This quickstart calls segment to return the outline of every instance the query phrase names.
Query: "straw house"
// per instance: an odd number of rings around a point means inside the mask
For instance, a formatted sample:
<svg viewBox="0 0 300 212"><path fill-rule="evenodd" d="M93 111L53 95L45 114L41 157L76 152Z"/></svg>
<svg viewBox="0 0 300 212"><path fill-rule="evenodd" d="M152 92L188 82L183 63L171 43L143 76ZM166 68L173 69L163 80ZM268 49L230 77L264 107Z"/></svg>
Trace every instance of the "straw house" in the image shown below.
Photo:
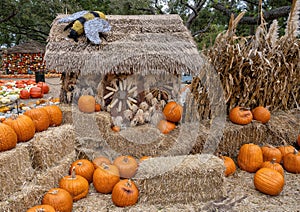
<svg viewBox="0 0 300 212"><path fill-rule="evenodd" d="M45 65L43 61L43 59L45 51L45 45L35 41L28 41L30 42L23 43L7 49L3 49L2 54L2 71L5 71L6 73L19 74L25 74L29 72L32 72L45 69Z"/></svg>
<svg viewBox="0 0 300 212"><path fill-rule="evenodd" d="M62 74L61 102L70 104L76 102L81 94L93 94L104 110L109 111L115 117L132 121L134 114L138 112L147 114L152 110L163 107L168 100L178 100L182 73L199 74L203 64L203 60L190 33L184 25L182 19L177 15L132 15L128 16L114 15L107 16L108 21L112 27L112 31L108 32L100 45L93 45L82 35L77 43L68 38L68 31L64 31L66 23L58 23L58 20L67 15L58 15L53 22L46 48L45 60L48 69L54 69ZM144 122L146 118L139 121L135 118L135 122Z"/></svg>

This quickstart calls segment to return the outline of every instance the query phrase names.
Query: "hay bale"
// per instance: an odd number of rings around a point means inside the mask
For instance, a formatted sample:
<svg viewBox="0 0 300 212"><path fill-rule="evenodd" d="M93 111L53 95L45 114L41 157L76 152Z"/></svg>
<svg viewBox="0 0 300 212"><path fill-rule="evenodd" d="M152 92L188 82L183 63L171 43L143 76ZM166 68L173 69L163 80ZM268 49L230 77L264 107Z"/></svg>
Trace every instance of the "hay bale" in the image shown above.
<svg viewBox="0 0 300 212"><path fill-rule="evenodd" d="M74 128L70 125L66 124L56 127L49 128L47 131L39 132L41 133L36 133L34 137L31 141L30 154L32 155L33 165L34 169L45 169L51 167L55 165L68 154L73 152L75 148L74 139Z"/></svg>
<svg viewBox="0 0 300 212"><path fill-rule="evenodd" d="M279 111L272 113L270 121L266 124L262 124L259 122L255 121L245 126L233 124L232 122L228 121L226 122L222 138L220 142L216 148L211 150L214 152L220 152L236 159L239 150L242 145L246 143L252 143L260 145L270 144L274 146L287 145L293 145L296 140L296 136L299 134L300 124L299 122L300 112L295 110L288 112ZM201 130L196 143L190 153L195 154L203 152L207 148L206 139L210 133L209 125L203 130Z"/></svg>
<svg viewBox="0 0 300 212"><path fill-rule="evenodd" d="M58 163L59 165L49 168L45 170L37 171L37 172L34 177L33 182L37 185L42 186L48 189L55 187L57 187L60 179L64 176L69 175L69 171L71 164L71 163L75 161L77 155L75 149L74 151L66 156L60 161Z"/></svg>
<svg viewBox="0 0 300 212"><path fill-rule="evenodd" d="M24 186L25 182L32 179L32 175L34 171L31 164L31 160L30 155L27 149L27 143L22 143L17 145L17 147L9 151L1 152L0 157L0 180L1 184L0 189L0 201L5 199L9 195L21 189L22 186Z"/></svg>
<svg viewBox="0 0 300 212"><path fill-rule="evenodd" d="M10 212L10 211L14 212L18 212L25 211L35 205L41 204L41 200L43 196L47 191L47 188L41 186L33 185L35 184L31 184L26 186L21 190L13 194L9 197L4 200L4 201L0 202L0 205L1 211Z"/></svg>
<svg viewBox="0 0 300 212"><path fill-rule="evenodd" d="M63 116L63 118L62 125L67 124L71 124L73 123L72 112L72 107L71 109L70 105L65 104L61 104L60 106Z"/></svg>
<svg viewBox="0 0 300 212"><path fill-rule="evenodd" d="M223 162L215 156L207 154L198 154L196 155L166 157L158 157L147 160L140 164L139 169L134 179L139 187L140 193L139 203L156 204L163 204L178 203L187 204L193 202L197 202L206 201L223 197L227 194L224 188L224 169Z"/></svg>

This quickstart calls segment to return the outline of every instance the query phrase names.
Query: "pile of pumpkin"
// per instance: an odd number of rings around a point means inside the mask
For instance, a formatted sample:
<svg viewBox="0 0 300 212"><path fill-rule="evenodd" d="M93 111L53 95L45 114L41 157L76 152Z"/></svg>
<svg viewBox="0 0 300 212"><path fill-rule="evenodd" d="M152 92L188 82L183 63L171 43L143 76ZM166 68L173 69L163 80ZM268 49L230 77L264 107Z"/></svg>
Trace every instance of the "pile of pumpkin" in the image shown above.
<svg viewBox="0 0 300 212"><path fill-rule="evenodd" d="M261 147L255 144L249 143L250 144L245 144L240 148L237 160L238 165L240 169L251 173L255 173L254 178L254 185L256 189L263 193L270 195L279 195L283 189L285 183L284 176L284 170L288 171L287 172L299 174L300 172L300 153L293 146L289 145L285 145L276 147L269 145L263 146ZM232 158L225 156L219 156L223 159L226 168L225 172L225 176L228 176L236 172L236 166ZM297 140L298 145L300 146L300 133Z"/></svg>
<svg viewBox="0 0 300 212"><path fill-rule="evenodd" d="M40 132L46 130L50 127L53 127L61 125L63 117L62 112L59 106L55 105L45 105L47 106L36 108L30 109L19 115L15 114L8 118L3 119L0 123L0 152L12 149L16 147L17 143L22 142L26 142L33 138L36 132Z"/></svg>
<svg viewBox="0 0 300 212"><path fill-rule="evenodd" d="M229 113L229 117L230 121L236 124L242 125L246 125L252 122L253 119L258 121L262 123L262 124L266 124L270 119L271 118L271 114L267 107L259 106L258 106L251 110L250 108L243 107L239 106L235 106L237 107L232 108Z"/></svg>
<svg viewBox="0 0 300 212"><path fill-rule="evenodd" d="M169 101L165 106L162 112L164 114L163 115L162 119L158 121L157 127L163 134L167 134L169 133L176 128L176 126L181 119L182 118L183 108L180 104L174 101ZM101 104L97 103L94 97L90 95L83 95L79 97L78 102L78 107L79 111L86 113L90 113L97 112L101 110ZM116 132L119 132L121 128L118 126L114 125L113 127L112 125L112 130Z"/></svg>
<svg viewBox="0 0 300 212"><path fill-rule="evenodd" d="M113 164L106 156L98 156L91 161L87 159L78 159L71 164L68 175L60 179L58 188L52 188L46 192L43 197L40 205L36 205L26 211L29 212L34 212L43 209L49 211L71 212L73 207L73 203L83 198L87 197L90 188L90 184L92 184L98 193L107 194L111 194L112 203L119 207L124 207L131 206L137 203L139 196L139 191L136 185L132 179L136 173L138 168L138 164L149 157L143 157L138 160L131 156L120 155L114 159Z"/></svg>

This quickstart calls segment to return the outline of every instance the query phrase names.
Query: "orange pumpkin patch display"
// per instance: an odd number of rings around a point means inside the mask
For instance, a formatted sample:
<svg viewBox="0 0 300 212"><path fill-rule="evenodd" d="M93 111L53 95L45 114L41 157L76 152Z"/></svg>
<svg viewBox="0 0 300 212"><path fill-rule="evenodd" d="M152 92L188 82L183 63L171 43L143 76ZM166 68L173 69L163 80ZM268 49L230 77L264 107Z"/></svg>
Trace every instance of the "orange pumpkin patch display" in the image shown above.
<svg viewBox="0 0 300 212"><path fill-rule="evenodd" d="M277 195L279 195L282 190L283 190L284 184L284 178L282 174L275 170L270 168L261 168L255 173L254 178L254 184L256 189L263 193L274 196Z"/></svg>
<svg viewBox="0 0 300 212"><path fill-rule="evenodd" d="M35 126L31 118L27 116L23 115L18 115L20 116L15 115L14 117L14 115L4 121L3 123L8 125L13 128L16 134L17 134L18 142L24 142L28 141L34 137L35 133Z"/></svg>
<svg viewBox="0 0 300 212"><path fill-rule="evenodd" d="M111 164L111 162L107 157L103 156L99 156L95 158L94 158L92 162L94 166L95 169L98 168L98 167L104 165L102 164L107 164L107 165Z"/></svg>
<svg viewBox="0 0 300 212"><path fill-rule="evenodd" d="M26 212L56 212L56 210L50 205L37 205L27 210Z"/></svg>
<svg viewBox="0 0 300 212"><path fill-rule="evenodd" d="M170 133L170 132L176 128L176 125L172 122L170 122L166 120L160 120L160 121L157 126L158 130L159 129L161 133L166 134Z"/></svg>
<svg viewBox="0 0 300 212"><path fill-rule="evenodd" d="M252 110L253 118L254 119L261 122L263 124L267 123L270 119L271 118L271 114L269 110L266 108L262 106L257 106L259 107L256 107Z"/></svg>
<svg viewBox="0 0 300 212"><path fill-rule="evenodd" d="M289 172L299 174L300 172L300 152L298 152L294 147L294 149L293 153L289 153L284 156L283 159L283 165L286 171L287 170Z"/></svg>
<svg viewBox="0 0 300 212"><path fill-rule="evenodd" d="M31 99L32 98L41 98L43 97L43 93L42 88L38 87L31 87L29 91Z"/></svg>
<svg viewBox="0 0 300 212"><path fill-rule="evenodd" d="M291 145L282 145L284 146L280 146L277 148L281 151L282 157L283 160L283 157L287 154L295 152L294 151L294 147Z"/></svg>
<svg viewBox="0 0 300 212"><path fill-rule="evenodd" d="M73 205L73 201L72 197L70 193L64 189L60 188L52 188L43 196L42 203L43 204L51 205L56 211L65 212L72 212Z"/></svg>
<svg viewBox="0 0 300 212"><path fill-rule="evenodd" d="M173 101L171 101L166 104L163 110L163 113L168 121L173 122L175 123L180 121L182 116L183 111L183 107L179 104Z"/></svg>
<svg viewBox="0 0 300 212"><path fill-rule="evenodd" d="M17 135L13 129L9 126L5 124L1 123L0 124L0 152L12 149L15 147L16 147L17 141Z"/></svg>
<svg viewBox="0 0 300 212"><path fill-rule="evenodd" d="M61 124L63 120L63 115L61 110L59 106L55 105L49 105L44 107L43 107L48 113L49 114L50 124L48 125L53 126L57 126L61 125Z"/></svg>
<svg viewBox="0 0 300 212"><path fill-rule="evenodd" d="M275 159L275 162L280 163L282 159L282 155L280 150L277 148L270 145L265 146L261 147L263 155L263 160L266 161L270 161L274 159Z"/></svg>
<svg viewBox="0 0 300 212"><path fill-rule="evenodd" d="M95 171L93 177L93 184L96 190L100 193L102 193L107 194L112 192L114 186L120 181L120 177L119 170L116 165L102 164L102 166L99 166Z"/></svg>
<svg viewBox="0 0 300 212"><path fill-rule="evenodd" d="M225 156L220 156L220 157L224 162L225 167L225 171L224 173L226 177L235 173L236 169L236 166L233 160L232 159L232 158Z"/></svg>
<svg viewBox="0 0 300 212"><path fill-rule="evenodd" d="M50 89L49 85L47 83L43 82L38 82L37 87L40 87L42 90L43 94L48 94Z"/></svg>
<svg viewBox="0 0 300 212"><path fill-rule="evenodd" d="M92 162L86 159L78 159L71 164L70 171L69 171L71 175L73 169L73 167L77 175L79 175L83 177L90 183L93 181L94 166Z"/></svg>
<svg viewBox="0 0 300 212"><path fill-rule="evenodd" d="M74 202L87 196L87 195L89 191L89 184L87 180L83 177L79 175L76 175L75 171L75 167L73 167L71 175L65 176L59 181L59 187L63 189L64 189L70 193Z"/></svg>
<svg viewBox="0 0 300 212"><path fill-rule="evenodd" d="M280 163L276 162L276 161L275 157L274 159L270 161L266 161L262 164L261 168L269 168L273 169L277 171L284 176L284 170Z"/></svg>
<svg viewBox="0 0 300 212"><path fill-rule="evenodd" d="M31 109L24 112L24 116L25 115L29 116L32 120L35 126L35 128L36 132L40 132L48 129L50 124L50 121L48 113L44 108L33 108L35 109Z"/></svg>
<svg viewBox="0 0 300 212"><path fill-rule="evenodd" d="M252 173L257 171L261 166L263 162L263 156L261 148L258 145L250 143L249 144L245 144L240 148L237 161L240 168L245 171Z"/></svg>
<svg viewBox="0 0 300 212"><path fill-rule="evenodd" d="M113 164L118 167L121 179L122 178L132 178L136 173L138 166L138 164L135 158L131 156L120 156L116 158L115 159L113 163Z"/></svg>
<svg viewBox="0 0 300 212"><path fill-rule="evenodd" d="M125 179L120 181L113 187L112 195L111 195L113 203L117 206L122 207L131 206L137 203L139 195L139 191L134 182L129 179Z"/></svg>
<svg viewBox="0 0 300 212"><path fill-rule="evenodd" d="M94 97L89 95L82 95L84 96L80 96L78 100L78 107L81 112L87 113L91 113L95 112L95 109L96 101Z"/></svg>
<svg viewBox="0 0 300 212"><path fill-rule="evenodd" d="M95 106L95 112L99 112L101 109L101 105L98 103L96 103Z"/></svg>
<svg viewBox="0 0 300 212"><path fill-rule="evenodd" d="M253 116L250 110L246 108L237 106L230 110L229 115L229 117L230 121L236 124L245 125L251 123Z"/></svg>

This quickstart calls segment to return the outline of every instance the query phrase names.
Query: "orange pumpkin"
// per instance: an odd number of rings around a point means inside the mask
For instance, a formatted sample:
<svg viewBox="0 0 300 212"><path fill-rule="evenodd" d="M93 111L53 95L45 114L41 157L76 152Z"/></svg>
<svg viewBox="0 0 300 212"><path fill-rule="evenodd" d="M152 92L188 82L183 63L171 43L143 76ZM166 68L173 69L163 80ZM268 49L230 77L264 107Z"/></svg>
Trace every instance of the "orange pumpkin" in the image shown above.
<svg viewBox="0 0 300 212"><path fill-rule="evenodd" d="M38 82L37 87L40 87L42 90L43 94L48 94L50 89L49 85L47 83L43 82Z"/></svg>
<svg viewBox="0 0 300 212"><path fill-rule="evenodd" d="M275 170L270 168L261 168L255 173L254 178L254 184L256 189L263 193L274 196L277 195L279 195L282 190L283 190L284 184L284 178L282 174Z"/></svg>
<svg viewBox="0 0 300 212"><path fill-rule="evenodd" d="M53 127L61 125L61 124L63 120L63 115L61 110L59 106L55 105L48 105L44 107L43 107L48 113L50 121L49 126L53 126Z"/></svg>
<svg viewBox="0 0 300 212"><path fill-rule="evenodd" d="M98 103L96 103L95 106L95 112L99 112L101 109L101 105Z"/></svg>
<svg viewBox="0 0 300 212"><path fill-rule="evenodd" d="M233 160L231 160L233 159L227 156L220 156L220 158L224 161L225 169L224 173L226 177L235 173L236 169L236 166Z"/></svg>
<svg viewBox="0 0 300 212"><path fill-rule="evenodd" d="M6 119L3 123L8 125L13 128L16 134L17 134L18 142L24 142L28 141L34 137L35 133L35 126L31 118L25 115L18 115L20 116L14 115L9 118Z"/></svg>
<svg viewBox="0 0 300 212"><path fill-rule="evenodd" d="M246 108L238 106L233 108L232 108L229 113L229 117L230 121L236 124L245 125L251 123L253 116L250 110Z"/></svg>
<svg viewBox="0 0 300 212"><path fill-rule="evenodd" d="M73 201L72 197L70 193L64 189L60 188L52 188L43 196L42 203L43 204L51 205L56 211L65 212L72 212L73 205Z"/></svg>
<svg viewBox="0 0 300 212"><path fill-rule="evenodd" d="M37 205L35 206L30 208L25 212L56 212L54 208L50 205Z"/></svg>
<svg viewBox="0 0 300 212"><path fill-rule="evenodd" d="M266 145L266 146L261 147L263 155L263 160L266 161L270 161L274 159L275 159L275 162L280 163L282 159L282 155L280 150L277 148L270 145Z"/></svg>
<svg viewBox="0 0 300 212"><path fill-rule="evenodd" d="M176 128L176 125L172 122L170 122L166 120L160 120L157 126L157 127L160 131L161 133L166 134L170 133L170 132Z"/></svg>
<svg viewBox="0 0 300 212"><path fill-rule="evenodd" d="M125 178L131 178L136 174L138 166L138 164L135 158L131 156L118 156L113 162L114 165L118 167L120 173L120 177Z"/></svg>
<svg viewBox="0 0 300 212"><path fill-rule="evenodd" d="M283 165L284 167L288 172L295 173L299 174L300 172L300 152L298 152L294 147L294 149L293 153L289 153L284 156L283 159Z"/></svg>
<svg viewBox="0 0 300 212"><path fill-rule="evenodd" d="M183 107L179 104L177 102L171 101L166 104L163 110L163 113L168 121L173 122L175 123L180 121L182 116L183 111Z"/></svg>
<svg viewBox="0 0 300 212"><path fill-rule="evenodd" d="M75 161L71 164L71 165L69 173L71 174L74 167L75 169L76 174L81 176L85 178L89 183L91 183L93 179L93 174L95 169L93 163L90 161L86 159L79 159Z"/></svg>
<svg viewBox="0 0 300 212"><path fill-rule="evenodd" d="M271 118L271 114L269 110L266 108L262 106L257 106L259 107L256 107L252 110L253 118L254 119L261 122L263 124L267 123L270 119Z"/></svg>
<svg viewBox="0 0 300 212"><path fill-rule="evenodd" d="M70 193L74 202L87 196L87 195L89 191L89 184L87 180L83 177L79 175L76 175L75 168L76 167L73 167L71 175L65 176L59 181L59 187L63 189L64 189Z"/></svg>
<svg viewBox="0 0 300 212"><path fill-rule="evenodd" d="M143 156L139 159L139 163L140 163L151 158L151 156Z"/></svg>
<svg viewBox="0 0 300 212"><path fill-rule="evenodd" d="M283 157L287 154L295 152L294 151L294 147L291 145L284 145L277 147L281 152L282 156L282 160L283 159ZM282 162L284 161L280 161Z"/></svg>
<svg viewBox="0 0 300 212"><path fill-rule="evenodd" d="M41 98L43 97L43 93L42 88L35 86L36 87L31 87L29 91L31 99L32 98Z"/></svg>
<svg viewBox="0 0 300 212"><path fill-rule="evenodd" d="M113 202L116 206L121 207L131 206L137 203L139 195L139 191L134 182L129 179L123 179L125 180L121 180L114 186L111 197Z"/></svg>
<svg viewBox="0 0 300 212"><path fill-rule="evenodd" d="M118 126L115 125L111 127L112 131L117 132L118 132L122 129Z"/></svg>
<svg viewBox="0 0 300 212"><path fill-rule="evenodd" d="M82 95L84 96L80 96L78 100L78 107L81 112L87 113L91 113L95 112L95 109L96 101L94 97L90 95Z"/></svg>
<svg viewBox="0 0 300 212"><path fill-rule="evenodd" d="M28 90L27 89L23 89L19 92L21 93L19 94L21 99L29 99L30 98L30 94Z"/></svg>
<svg viewBox="0 0 300 212"><path fill-rule="evenodd" d="M275 157L273 160L269 161L262 162L264 163L262 164L261 168L269 168L273 169L277 171L284 176L284 170L280 163L276 162L276 161Z"/></svg>
<svg viewBox="0 0 300 212"><path fill-rule="evenodd" d="M102 164L102 166L99 166L95 171L93 175L93 184L96 190L101 193L107 194L112 192L114 186L120 181L120 177L119 170L116 165Z"/></svg>
<svg viewBox="0 0 300 212"><path fill-rule="evenodd" d="M24 116L25 115L29 116L32 120L35 126L35 128L36 132L40 132L48 129L50 124L50 121L48 113L44 108L33 108L35 109L31 109L24 112Z"/></svg>
<svg viewBox="0 0 300 212"><path fill-rule="evenodd" d="M16 148L17 140L17 135L13 129L9 126L5 124L1 123L0 124L0 152L9 150L14 148L15 146Z"/></svg>
<svg viewBox="0 0 300 212"><path fill-rule="evenodd" d="M103 156L99 156L95 158L94 158L92 162L94 166L95 169L99 167L100 166L102 166L102 164L107 164L107 165L111 164L111 162L107 157Z"/></svg>
<svg viewBox="0 0 300 212"><path fill-rule="evenodd" d="M263 156L261 148L258 145L251 143L247 144L245 144L240 148L237 161L240 168L245 171L250 172L256 172L261 166L263 162Z"/></svg>

